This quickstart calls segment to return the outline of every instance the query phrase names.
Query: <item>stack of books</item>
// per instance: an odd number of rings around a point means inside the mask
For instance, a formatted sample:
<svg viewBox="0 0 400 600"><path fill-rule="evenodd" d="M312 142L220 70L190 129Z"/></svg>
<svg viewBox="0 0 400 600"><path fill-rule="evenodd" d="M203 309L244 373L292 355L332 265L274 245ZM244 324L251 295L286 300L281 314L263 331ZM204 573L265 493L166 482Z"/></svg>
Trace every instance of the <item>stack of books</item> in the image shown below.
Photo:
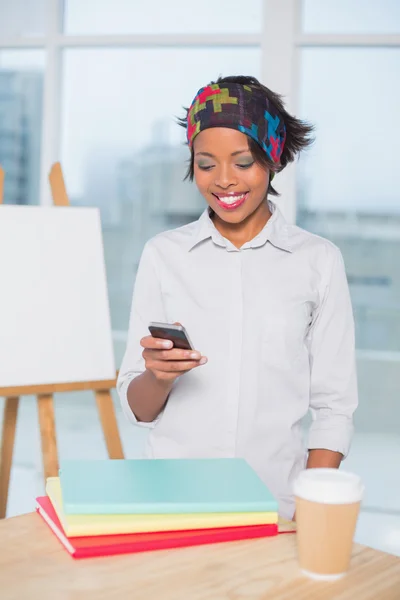
<svg viewBox="0 0 400 600"><path fill-rule="evenodd" d="M67 460L60 463L59 477L47 478L46 496L36 498L37 511L71 555L78 558L118 554L273 536L278 533L278 505L271 493L244 459L148 459L126 460Z"/></svg>

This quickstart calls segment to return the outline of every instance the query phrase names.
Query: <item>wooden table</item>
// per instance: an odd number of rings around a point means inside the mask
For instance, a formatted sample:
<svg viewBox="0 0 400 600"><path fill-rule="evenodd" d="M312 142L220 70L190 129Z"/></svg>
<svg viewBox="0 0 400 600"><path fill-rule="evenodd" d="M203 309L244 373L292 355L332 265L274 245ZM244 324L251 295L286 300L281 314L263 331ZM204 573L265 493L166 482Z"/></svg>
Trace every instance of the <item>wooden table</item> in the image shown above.
<svg viewBox="0 0 400 600"><path fill-rule="evenodd" d="M314 582L302 576L298 569L296 558L296 534L287 534L265 539L111 557L75 560L63 548L38 515L33 513L0 521L0 600L102 600L106 599L143 600L224 600L400 600L400 559L359 545L355 545L350 573L343 580L332 583Z"/></svg>

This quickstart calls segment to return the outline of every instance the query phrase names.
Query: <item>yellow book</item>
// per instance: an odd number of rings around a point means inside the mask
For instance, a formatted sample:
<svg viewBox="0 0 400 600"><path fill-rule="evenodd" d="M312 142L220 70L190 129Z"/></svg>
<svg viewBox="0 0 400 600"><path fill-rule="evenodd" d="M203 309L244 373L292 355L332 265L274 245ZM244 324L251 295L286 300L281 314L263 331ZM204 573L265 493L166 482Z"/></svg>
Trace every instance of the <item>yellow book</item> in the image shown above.
<svg viewBox="0 0 400 600"><path fill-rule="evenodd" d="M46 492L51 502L59 520L67 536L72 537L115 534L132 533L141 533L157 531L175 531L195 529L207 529L223 527L270 524L278 523L278 514L274 512L222 513L174 514L148 514L140 515L136 514L128 515L124 514L110 515L86 515L66 514L63 509L62 492L59 477L48 477L46 483Z"/></svg>

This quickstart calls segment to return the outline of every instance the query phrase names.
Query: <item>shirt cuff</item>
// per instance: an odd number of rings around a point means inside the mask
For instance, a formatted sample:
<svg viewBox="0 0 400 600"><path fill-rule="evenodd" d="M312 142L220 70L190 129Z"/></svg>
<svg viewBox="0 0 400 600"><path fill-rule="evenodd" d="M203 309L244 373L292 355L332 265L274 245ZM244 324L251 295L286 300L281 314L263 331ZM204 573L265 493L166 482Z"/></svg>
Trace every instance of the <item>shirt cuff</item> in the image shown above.
<svg viewBox="0 0 400 600"><path fill-rule="evenodd" d="M151 422L138 421L136 417L129 404L127 396L127 392L129 385L134 378L141 373L136 373L129 376L122 382L118 384L118 392L123 413L128 420L133 424L137 426L142 427L149 429L153 429L157 423L160 417L159 416Z"/></svg>
<svg viewBox="0 0 400 600"><path fill-rule="evenodd" d="M353 421L347 417L340 416L336 416L328 419L316 419L311 425L308 438L308 449L325 449L341 453L345 459L348 454L350 449L353 432Z"/></svg>

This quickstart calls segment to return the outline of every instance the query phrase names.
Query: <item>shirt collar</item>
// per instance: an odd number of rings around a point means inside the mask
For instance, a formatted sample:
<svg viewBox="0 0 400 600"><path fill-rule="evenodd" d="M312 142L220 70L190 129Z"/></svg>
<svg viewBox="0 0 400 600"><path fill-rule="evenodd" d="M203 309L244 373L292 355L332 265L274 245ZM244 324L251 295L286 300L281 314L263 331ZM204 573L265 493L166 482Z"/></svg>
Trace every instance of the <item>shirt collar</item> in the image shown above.
<svg viewBox="0 0 400 600"><path fill-rule="evenodd" d="M268 201L272 215L260 233L254 238L243 246L242 249L260 247L269 242L276 247L285 251L292 252L292 247L290 243L288 231L288 224L277 206L273 202ZM202 214L198 220L188 245L188 252L202 242L211 238L215 244L224 247L228 250L237 250L230 241L225 239L216 228L210 217L209 207Z"/></svg>

